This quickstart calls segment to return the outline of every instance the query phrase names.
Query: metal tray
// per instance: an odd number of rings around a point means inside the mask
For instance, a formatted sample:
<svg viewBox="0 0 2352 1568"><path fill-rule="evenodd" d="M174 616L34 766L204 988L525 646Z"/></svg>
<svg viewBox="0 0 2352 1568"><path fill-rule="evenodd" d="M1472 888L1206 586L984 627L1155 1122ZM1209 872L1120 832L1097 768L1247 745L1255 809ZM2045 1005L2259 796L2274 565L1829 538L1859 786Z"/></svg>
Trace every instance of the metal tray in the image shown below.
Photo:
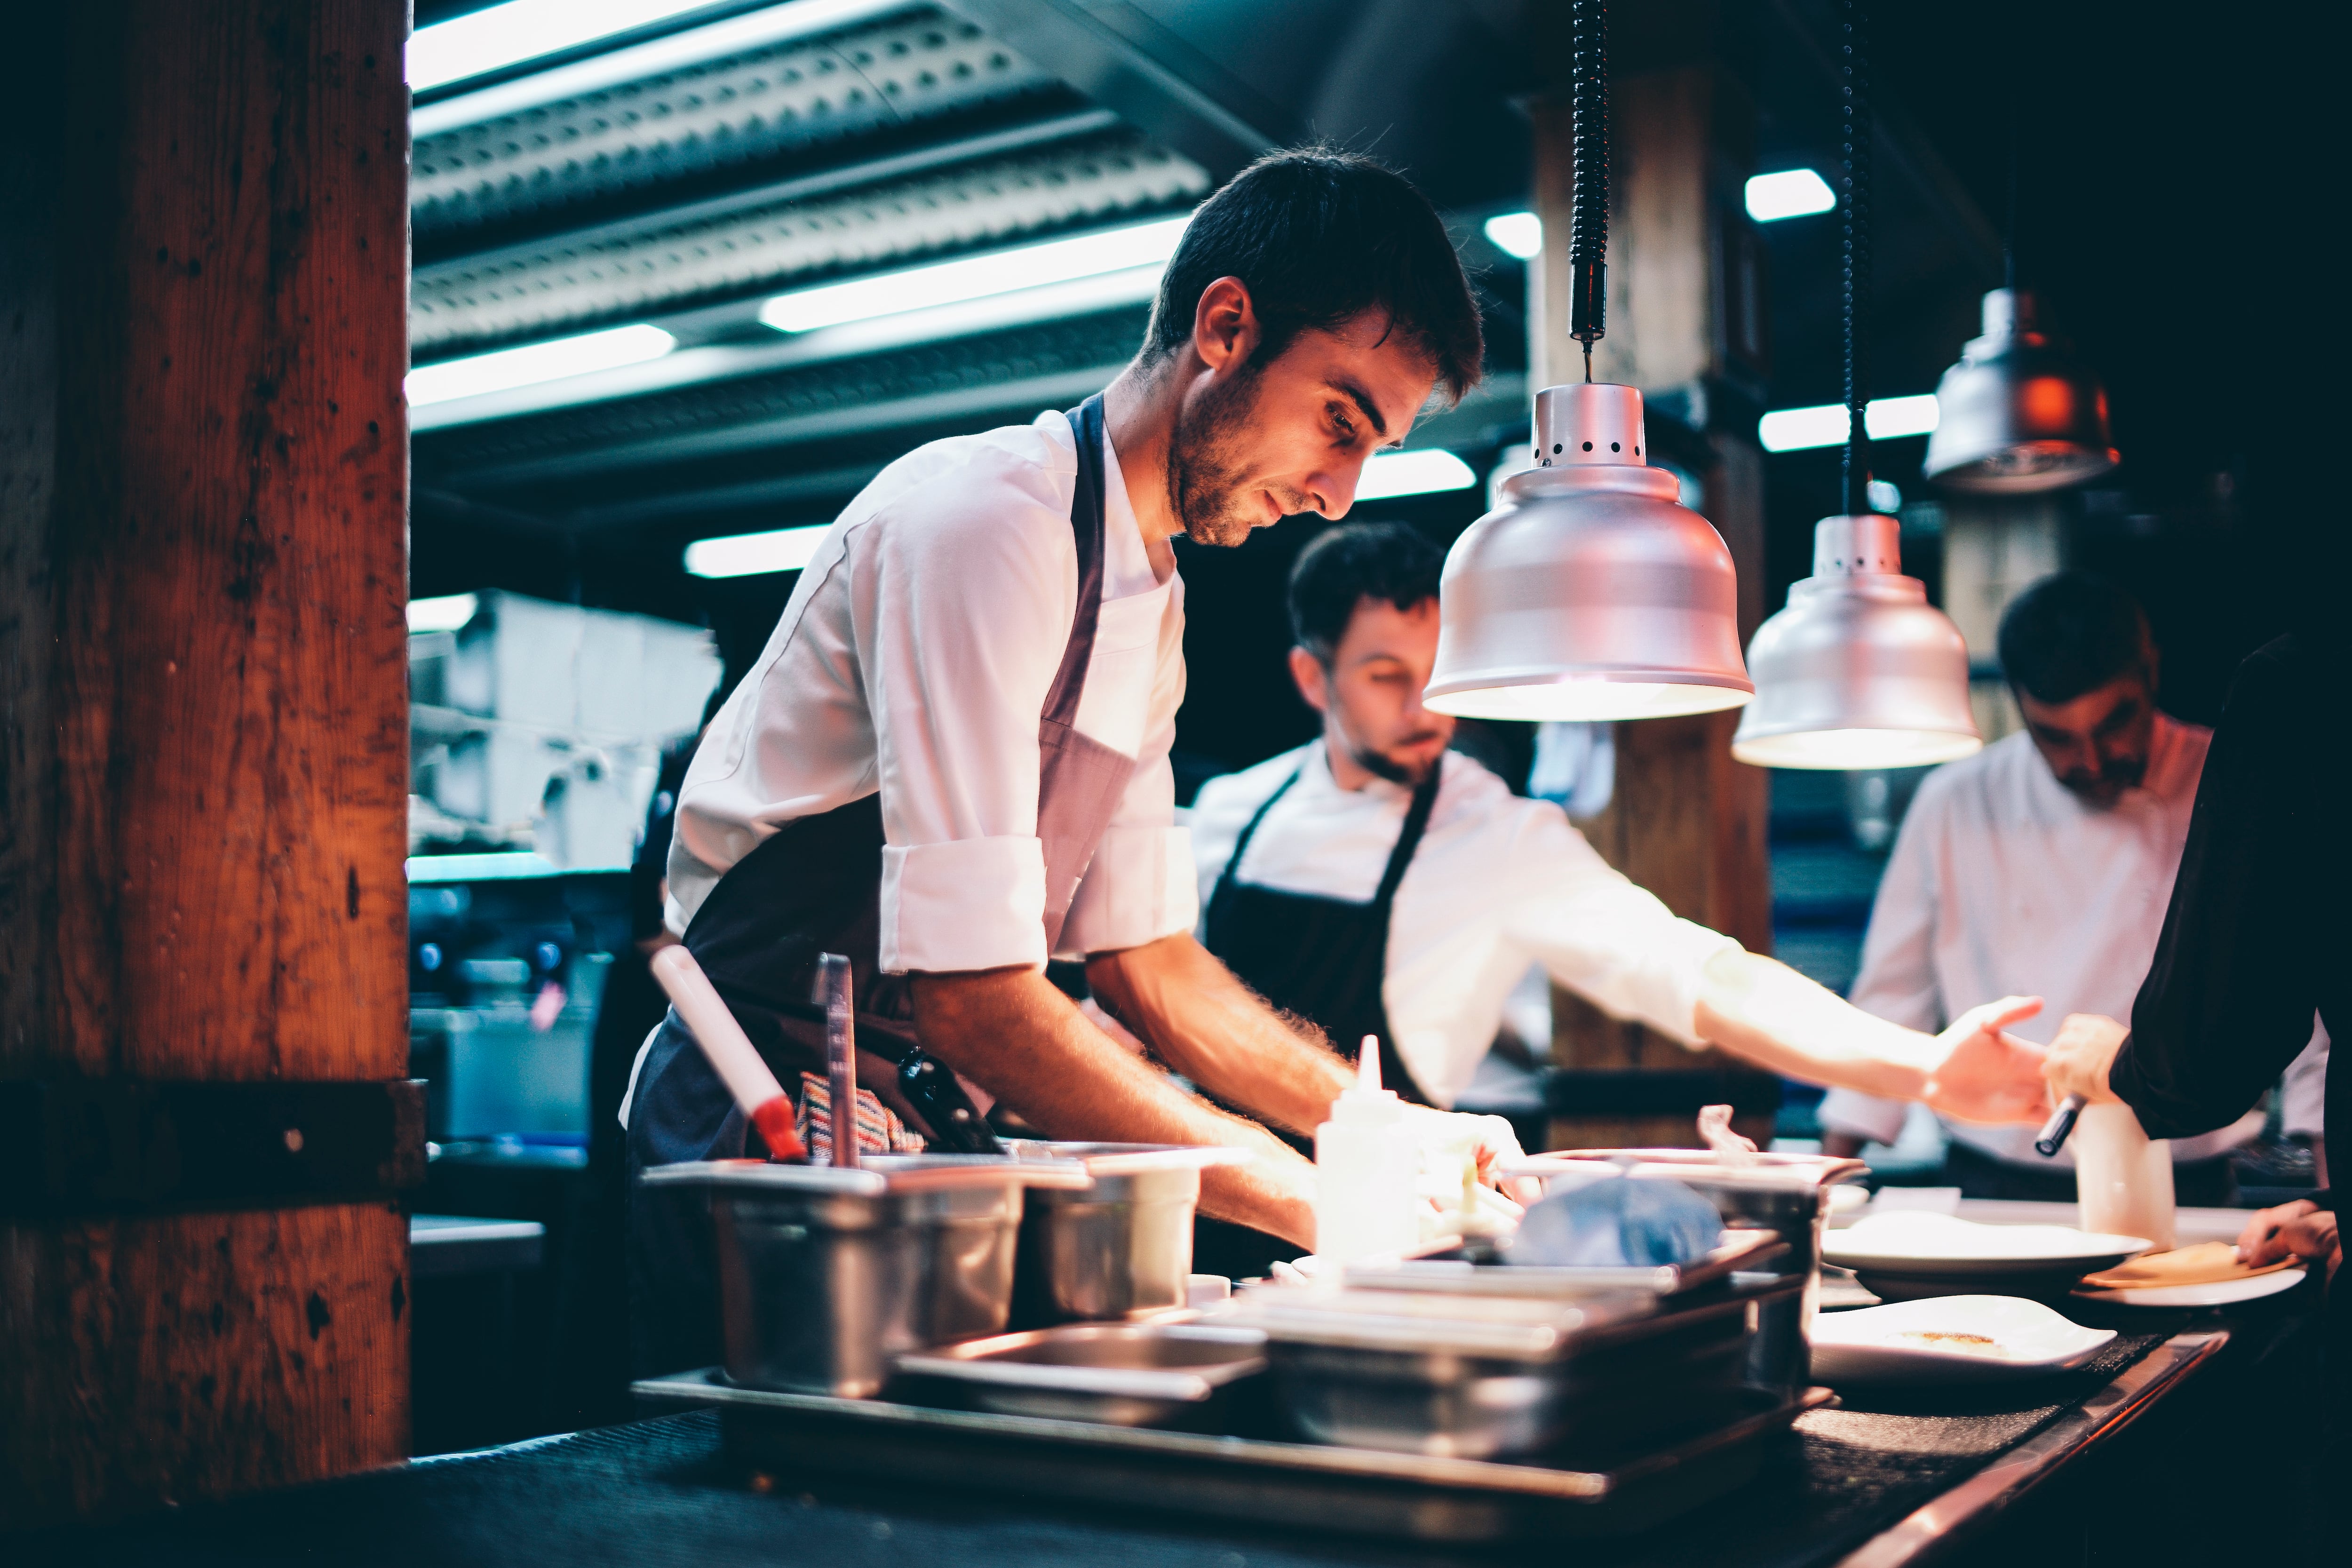
<svg viewBox="0 0 2352 1568"><path fill-rule="evenodd" d="M1208 1429L1221 1414L1229 1384L1265 1371L1265 1336L1253 1331L1193 1324L1084 1323L993 1336L897 1358L901 1376L935 1379L954 1385L961 1403L992 1413L1130 1426Z"/></svg>
<svg viewBox="0 0 2352 1568"><path fill-rule="evenodd" d="M1343 1276L1347 1287L1452 1294L1560 1298L1621 1290L1639 1291L1662 1297L1676 1295L1727 1278L1735 1271L1754 1270L1789 1250L1789 1243L1768 1228L1727 1228L1720 1245L1701 1259L1689 1264L1644 1267L1572 1267L1521 1266L1456 1259L1425 1259L1349 1268Z"/></svg>
<svg viewBox="0 0 2352 1568"><path fill-rule="evenodd" d="M1735 1490L1758 1475L1773 1438L1802 1413L1834 1402L1830 1390L1812 1387L1791 1398L1741 1389L1709 1423L1633 1451L1559 1453L1517 1463L1425 1458L1249 1436L1205 1436L734 1388L716 1369L635 1384L645 1399L719 1405L727 1445L740 1458L793 1477L824 1474L935 1485L1327 1531L1456 1542L1620 1534L1643 1529Z"/></svg>

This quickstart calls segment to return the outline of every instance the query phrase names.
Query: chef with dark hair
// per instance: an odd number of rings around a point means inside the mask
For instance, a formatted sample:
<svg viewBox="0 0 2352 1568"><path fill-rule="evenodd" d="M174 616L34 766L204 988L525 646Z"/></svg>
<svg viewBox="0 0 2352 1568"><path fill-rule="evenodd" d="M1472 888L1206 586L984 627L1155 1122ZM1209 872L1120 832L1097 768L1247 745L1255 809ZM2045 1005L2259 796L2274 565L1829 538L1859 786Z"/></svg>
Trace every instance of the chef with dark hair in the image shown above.
<svg viewBox="0 0 2352 1568"><path fill-rule="evenodd" d="M1307 744L1203 785L1191 816L1204 945L1268 1001L1341 1038L1378 1037L1390 1086L1429 1105L1453 1105L1495 1037L1507 995L1532 963L1612 1016L1636 1020L1691 1047L1715 1044L1777 1072L1930 1103L1956 1116L1990 1122L2037 1120L2042 1106L2039 1052L2001 1032L2039 1005L2015 996L1960 1014L1937 1036L1873 1019L1787 967L1685 919L1602 860L1553 803L1516 796L1498 776L1450 747L1454 721L1422 705L1438 641L1440 551L1406 525L1382 522L1330 529L1301 553L1289 581L1290 677L1321 724Z"/></svg>
<svg viewBox="0 0 2352 1568"><path fill-rule="evenodd" d="M1352 1078L1346 1059L1314 1033L1296 1031L1196 942L1193 862L1175 813L1169 752L1184 684L1182 592L1171 541L1232 546L1292 513L1345 514L1368 457L1400 442L1436 388L1454 399L1477 381L1483 349L1476 309L1444 225L1404 178L1363 157L1310 150L1263 158L1198 208L1165 272L1141 352L1103 393L1033 423L925 445L883 469L824 534L760 658L709 725L677 797L667 919L787 1085L824 1061L812 983L821 952L851 957L860 1041L942 1086L941 1098L898 1107L936 1138L994 1100L1053 1138L1243 1146L1255 1159L1204 1173L1201 1208L1296 1255L1313 1247L1312 1167L1261 1125L1310 1132ZM624 1112L632 1169L760 1152L740 1114L674 1013L640 1051ZM707 1226L677 1222L640 1188L630 1230L636 1364L659 1372L715 1360L715 1310ZM1157 1063L1122 1047L1045 976L1051 955L1084 960L1093 1000L1149 1047Z"/></svg>

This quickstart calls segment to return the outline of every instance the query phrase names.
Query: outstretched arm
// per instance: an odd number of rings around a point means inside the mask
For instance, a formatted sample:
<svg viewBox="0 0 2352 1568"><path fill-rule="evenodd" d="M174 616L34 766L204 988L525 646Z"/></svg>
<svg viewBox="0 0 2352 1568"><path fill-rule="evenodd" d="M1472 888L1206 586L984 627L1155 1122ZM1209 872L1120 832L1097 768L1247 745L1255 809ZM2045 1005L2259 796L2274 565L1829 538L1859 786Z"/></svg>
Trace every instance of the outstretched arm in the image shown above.
<svg viewBox="0 0 2352 1568"><path fill-rule="evenodd" d="M1731 949L1707 962L1693 1028L1700 1037L1778 1073L1883 1097L1923 1100L1939 1112L1978 1123L2039 1121L2047 1112L2040 1047L2003 1033L2005 1027L2040 1011L2040 999L2011 997L1973 1008L1937 1037L1902 1027L1862 1012L1775 960Z"/></svg>

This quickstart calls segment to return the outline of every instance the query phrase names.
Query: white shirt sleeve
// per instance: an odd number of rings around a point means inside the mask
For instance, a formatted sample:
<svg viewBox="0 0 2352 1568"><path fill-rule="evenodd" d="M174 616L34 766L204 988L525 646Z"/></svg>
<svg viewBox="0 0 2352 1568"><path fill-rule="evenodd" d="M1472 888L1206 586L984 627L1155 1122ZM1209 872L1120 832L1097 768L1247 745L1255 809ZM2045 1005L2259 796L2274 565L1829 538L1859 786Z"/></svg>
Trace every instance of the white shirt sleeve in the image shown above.
<svg viewBox="0 0 2352 1568"><path fill-rule="evenodd" d="M887 527L869 522L846 553L851 631L874 731L886 841L880 898L880 965L887 972L955 972L1044 963L1045 874L1037 827L1040 712L1060 661L1076 605L1076 562L1066 497L1055 494L1049 473L1003 452L1001 474L973 473L978 464L890 498Z"/></svg>
<svg viewBox="0 0 2352 1568"><path fill-rule="evenodd" d="M1675 916L1661 900L1607 864L1554 805L1528 803L1504 863L1515 892L1504 921L1509 936L1561 984L1617 1017L1636 1020L1694 1049L1701 1047L1692 1027L1705 964L1717 954L1740 945L1733 939Z"/></svg>
<svg viewBox="0 0 2352 1568"><path fill-rule="evenodd" d="M1906 816L1877 891L1864 942L1861 966L1849 997L1855 1007L1892 1023L1932 1034L1945 1026L1946 1005L1933 963L1938 896L1935 855L1944 816L1932 795L1916 801ZM1904 1102L1832 1088L1822 1101L1818 1114L1823 1127L1890 1145L1899 1137L1908 1110Z"/></svg>
<svg viewBox="0 0 2352 1568"><path fill-rule="evenodd" d="M1147 725L1137 764L1102 841L1078 887L1061 935L1061 957L1126 950L1194 927L1198 914L1198 898L1188 829L1175 822L1174 783L1170 756L1186 680L1181 650L1183 626L1180 584L1162 615Z"/></svg>
<svg viewBox="0 0 2352 1568"><path fill-rule="evenodd" d="M2324 1026L2315 1020L2313 1038L2286 1069L2283 1081L2280 1103L2282 1131L2290 1136L2321 1137L2325 1135L2325 1088L2332 1043Z"/></svg>

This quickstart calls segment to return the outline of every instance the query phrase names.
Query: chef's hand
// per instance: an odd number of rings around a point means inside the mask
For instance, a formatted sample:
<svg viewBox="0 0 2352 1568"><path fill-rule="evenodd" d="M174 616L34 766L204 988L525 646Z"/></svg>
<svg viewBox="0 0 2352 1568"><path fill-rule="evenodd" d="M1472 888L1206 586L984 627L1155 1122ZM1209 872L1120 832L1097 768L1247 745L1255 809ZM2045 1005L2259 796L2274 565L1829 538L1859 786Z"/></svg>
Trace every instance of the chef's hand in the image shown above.
<svg viewBox="0 0 2352 1568"><path fill-rule="evenodd" d="M1408 1120L1431 1119L1433 1126L1444 1129L1437 1136L1466 1134L1475 1150L1479 1182L1496 1188L1522 1205L1533 1203L1542 1196L1541 1181L1530 1177L1507 1178L1497 1175L1496 1165L1524 1158L1524 1152L1509 1121L1498 1116L1442 1111L1425 1107L1407 1106Z"/></svg>
<svg viewBox="0 0 2352 1568"><path fill-rule="evenodd" d="M2109 1086L2110 1067L2129 1032L2126 1026L2102 1015L2077 1014L2067 1016L2049 1048L2043 1072L2053 1101L2077 1093L2092 1103L2115 1101L2117 1098Z"/></svg>
<svg viewBox="0 0 2352 1568"><path fill-rule="evenodd" d="M1982 1123L2040 1122L2050 1110L2042 1081L2043 1052L2040 1047L2005 1033L2007 1026L2041 1012L2041 998L2011 996L1969 1009L1937 1037L1943 1058L1931 1073L1922 1098L1933 1110L1960 1121Z"/></svg>
<svg viewBox="0 0 2352 1568"><path fill-rule="evenodd" d="M2336 1215L2306 1200L2295 1200L2288 1204L2257 1211L2239 1237L2236 1250L2239 1262L2259 1268L2289 1257L2325 1262L2331 1275L2340 1258L2340 1245Z"/></svg>

